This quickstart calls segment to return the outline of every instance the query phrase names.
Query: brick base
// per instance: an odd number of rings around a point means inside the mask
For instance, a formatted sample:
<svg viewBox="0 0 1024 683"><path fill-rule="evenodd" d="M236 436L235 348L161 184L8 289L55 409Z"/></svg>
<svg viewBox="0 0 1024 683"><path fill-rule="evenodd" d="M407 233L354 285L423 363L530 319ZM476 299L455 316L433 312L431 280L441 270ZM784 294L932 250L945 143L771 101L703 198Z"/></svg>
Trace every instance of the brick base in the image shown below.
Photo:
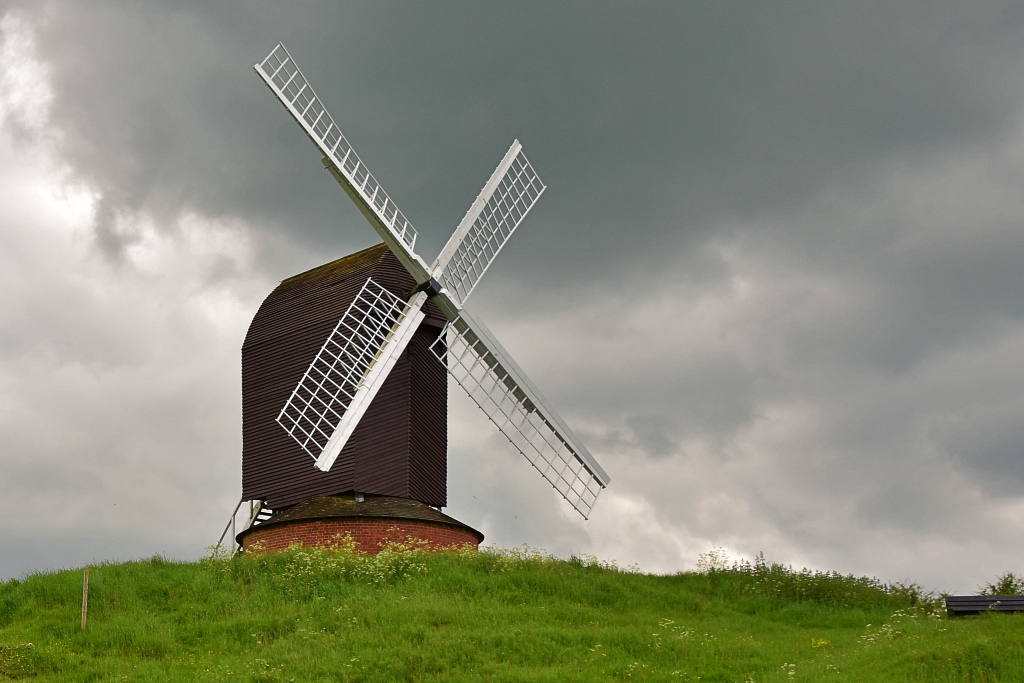
<svg viewBox="0 0 1024 683"><path fill-rule="evenodd" d="M269 525L265 528L253 527L241 538L244 551L273 551L285 549L294 544L309 546L329 546L335 544L338 536L350 535L355 542L357 551L375 555L389 542L405 543L411 538L427 542L429 548L439 550L447 548L468 546L477 549L479 542L477 537L468 530L446 525L414 520L356 519L320 519Z"/></svg>

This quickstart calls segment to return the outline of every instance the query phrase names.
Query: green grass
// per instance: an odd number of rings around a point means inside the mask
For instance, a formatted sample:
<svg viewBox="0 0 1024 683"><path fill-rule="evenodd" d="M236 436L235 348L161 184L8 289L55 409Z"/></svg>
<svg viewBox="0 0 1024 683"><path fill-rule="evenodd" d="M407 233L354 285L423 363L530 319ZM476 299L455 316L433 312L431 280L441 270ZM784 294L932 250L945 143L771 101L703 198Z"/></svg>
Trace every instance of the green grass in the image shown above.
<svg viewBox="0 0 1024 683"><path fill-rule="evenodd" d="M1024 681L1024 616L995 614L949 620L916 586L886 586L872 580L792 570L763 562L662 577L624 571L587 559L558 560L531 552L444 553L394 552L373 558L342 552L297 550L197 563L175 563L161 559L90 567L89 626L80 630L81 570L41 574L0 584L0 676L41 681L560 681L571 680L706 681Z"/></svg>

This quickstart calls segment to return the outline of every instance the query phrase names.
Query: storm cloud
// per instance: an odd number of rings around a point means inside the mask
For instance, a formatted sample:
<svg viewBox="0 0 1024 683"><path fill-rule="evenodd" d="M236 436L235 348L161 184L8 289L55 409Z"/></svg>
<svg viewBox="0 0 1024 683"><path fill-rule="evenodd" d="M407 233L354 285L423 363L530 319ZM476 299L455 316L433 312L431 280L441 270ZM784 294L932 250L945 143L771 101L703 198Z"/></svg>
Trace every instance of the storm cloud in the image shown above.
<svg viewBox="0 0 1024 683"><path fill-rule="evenodd" d="M0 576L152 553L194 559L215 539L238 497L240 449L239 348L250 318L277 281L376 242L375 235L320 164L318 154L251 70L280 40L287 45L356 149L420 232L419 253L432 259L515 137L549 188L475 292L473 305L613 477L589 521L579 520L454 386L450 392L450 514L483 531L491 542L588 553L658 572L684 570L711 547L819 568L917 580L932 588L966 592L1020 561L1009 549L1024 540L1024 45L1024 10L1001 2L709 3L430 3L118 3L86 1L0 4Z"/></svg>

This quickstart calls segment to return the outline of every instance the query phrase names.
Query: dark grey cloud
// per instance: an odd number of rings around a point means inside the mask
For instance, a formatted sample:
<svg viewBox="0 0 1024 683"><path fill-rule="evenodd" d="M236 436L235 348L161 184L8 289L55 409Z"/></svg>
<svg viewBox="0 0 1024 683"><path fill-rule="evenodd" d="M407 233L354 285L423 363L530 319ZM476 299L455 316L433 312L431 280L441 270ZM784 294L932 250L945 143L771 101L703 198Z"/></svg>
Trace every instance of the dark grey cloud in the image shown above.
<svg viewBox="0 0 1024 683"><path fill-rule="evenodd" d="M462 2L412 9L404 3L306 5L288 10L249 3L220 3L215 10L188 3L98 3L48 4L39 41L55 68L55 120L68 129L67 156L120 204L171 214L184 204L210 213L239 211L329 249L339 241L338 220L355 221L295 129L288 125L249 69L278 38L289 44L354 142L424 233L425 246L439 247L512 137L520 136L552 188L534 219L533 239L550 260L532 258L531 276L545 283L555 278L565 250L579 263L608 267L627 254L646 259L677 234L703 233L709 216L745 214L778 204L790 205L848 168L894 150L976 139L1007 123L1017 103L1005 86L1020 70L1004 58L1015 49L1012 10L880 4L828 11L813 3L748 6L728 3L646 5L643 12L616 4L529 4L497 8Z"/></svg>
<svg viewBox="0 0 1024 683"><path fill-rule="evenodd" d="M590 523L577 525L539 479L452 392L452 511L499 541L609 554L659 570L679 569L713 544L822 567L923 579L940 588L966 589L1013 565L996 540L1021 537L1022 305L1024 138L1024 12L1010 3L649 3L640 8L614 3L431 3L118 3L13 3L3 12L28 26L49 88L45 121L18 113L19 85L0 86L8 176L21 159L50 159L25 170L66 192L49 213L32 204L29 185L9 184L6 293L0 329L5 491L18 491L25 510L58 509L62 495L101 520L89 545L71 542L83 525L58 514L0 528L20 559L0 573L87 559L86 545L120 557L158 550L192 556L208 541L237 487L237 350L249 316L276 280L372 243L374 235L320 165L316 153L251 70L279 39L286 43L360 154L421 232L419 251L432 258L513 138L518 137L549 189L476 292L474 306L605 462L614 480ZM138 515L143 505L136 491L188 503L175 529L145 534L100 508L115 499ZM50 478L69 441L77 444L73 467ZM60 538L66 551L40 552L31 538Z"/></svg>

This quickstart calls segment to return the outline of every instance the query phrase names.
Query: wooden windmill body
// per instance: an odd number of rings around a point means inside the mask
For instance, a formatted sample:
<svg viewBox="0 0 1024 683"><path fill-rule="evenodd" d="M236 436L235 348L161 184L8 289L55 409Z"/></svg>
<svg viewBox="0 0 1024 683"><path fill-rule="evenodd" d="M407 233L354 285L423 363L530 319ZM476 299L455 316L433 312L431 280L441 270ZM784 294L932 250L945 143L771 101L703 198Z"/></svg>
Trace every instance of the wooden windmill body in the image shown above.
<svg viewBox="0 0 1024 683"><path fill-rule="evenodd" d="M441 312L428 305L428 313L331 469L325 472L311 467L309 455L274 421L313 357L365 282L371 277L397 296L405 296L416 284L385 244L380 244L286 279L266 298L251 322L242 350L242 492L244 500L258 500L270 516L239 534L242 546L277 549L296 543L331 543L338 536L353 535L362 550L373 552L388 541L402 541L411 536L443 545L477 545L484 535L438 511L447 504L447 378L445 370L429 349L447 322Z"/></svg>
<svg viewBox="0 0 1024 683"><path fill-rule="evenodd" d="M446 506L447 384L445 369L428 350L447 321L439 311L430 311L331 469L325 472L312 467L307 453L274 421L311 360L368 276L402 297L416 284L384 245L380 244L283 281L264 302L251 323L242 351L243 428L242 497L261 500L273 509L293 505L313 495L332 495L357 492L414 499L436 507Z"/></svg>

